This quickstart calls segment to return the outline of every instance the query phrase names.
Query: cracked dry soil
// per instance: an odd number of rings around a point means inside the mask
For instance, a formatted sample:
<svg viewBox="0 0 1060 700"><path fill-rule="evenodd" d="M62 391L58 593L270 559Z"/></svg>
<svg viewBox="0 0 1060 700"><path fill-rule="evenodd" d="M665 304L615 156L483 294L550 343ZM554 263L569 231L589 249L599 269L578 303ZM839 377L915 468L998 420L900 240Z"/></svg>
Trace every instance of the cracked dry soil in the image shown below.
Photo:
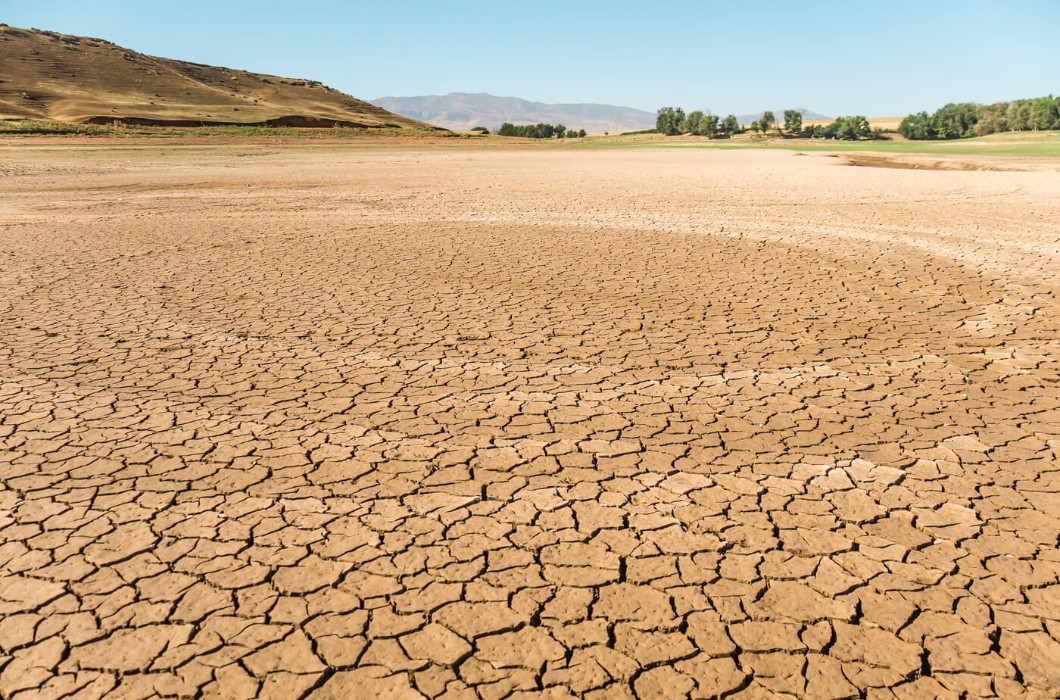
<svg viewBox="0 0 1060 700"><path fill-rule="evenodd" d="M0 148L0 697L414 698L945 697L1055 697L1060 687L1060 387L1059 383L1060 171L952 172L843 167L836 159L759 151L488 151L472 149L231 145L78 145L45 141Z"/></svg>

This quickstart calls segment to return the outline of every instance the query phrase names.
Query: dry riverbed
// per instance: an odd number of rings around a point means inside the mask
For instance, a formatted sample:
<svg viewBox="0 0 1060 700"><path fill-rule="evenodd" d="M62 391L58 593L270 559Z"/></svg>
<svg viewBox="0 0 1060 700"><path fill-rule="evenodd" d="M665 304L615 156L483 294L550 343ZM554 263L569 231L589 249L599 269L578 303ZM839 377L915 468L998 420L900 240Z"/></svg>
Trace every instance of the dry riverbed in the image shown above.
<svg viewBox="0 0 1060 700"><path fill-rule="evenodd" d="M399 697L709 697L727 693L817 697L1054 696L1060 688L1060 173L1055 163L1019 170L851 168L843 158L750 150L499 151L422 147L4 142L0 151L0 696Z"/></svg>

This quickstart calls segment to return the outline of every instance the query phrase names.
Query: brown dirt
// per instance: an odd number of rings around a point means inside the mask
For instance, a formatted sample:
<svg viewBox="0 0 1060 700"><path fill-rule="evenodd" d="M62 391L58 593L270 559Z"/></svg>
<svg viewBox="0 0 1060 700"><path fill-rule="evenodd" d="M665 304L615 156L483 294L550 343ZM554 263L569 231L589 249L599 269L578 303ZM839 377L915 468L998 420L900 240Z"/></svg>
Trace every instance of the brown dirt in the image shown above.
<svg viewBox="0 0 1060 700"><path fill-rule="evenodd" d="M710 697L715 695L837 697L1054 696L1060 686L1060 364L1060 172L956 172L844 167L838 159L759 151L510 151L416 148L22 142L0 148L0 697L198 694L225 697Z"/></svg>
<svg viewBox="0 0 1060 700"><path fill-rule="evenodd" d="M145 55L100 39L0 26L0 119L28 119L76 123L174 126L229 125L380 128L420 130L436 128L389 112L314 81L260 74Z"/></svg>
<svg viewBox="0 0 1060 700"><path fill-rule="evenodd" d="M905 155L901 156L886 156L862 154L831 155L830 157L842 158L849 165L859 167L872 167L917 170L976 171L1020 169L1016 166L1010 165L1000 165L986 157L972 157L971 159L947 158L940 159L931 157Z"/></svg>
<svg viewBox="0 0 1060 700"><path fill-rule="evenodd" d="M878 128L888 130L896 130L900 124L904 117L900 116L882 116L878 117L866 117L873 128ZM826 119L822 120L804 120L803 124L807 126L814 125L826 125L832 123L835 119Z"/></svg>

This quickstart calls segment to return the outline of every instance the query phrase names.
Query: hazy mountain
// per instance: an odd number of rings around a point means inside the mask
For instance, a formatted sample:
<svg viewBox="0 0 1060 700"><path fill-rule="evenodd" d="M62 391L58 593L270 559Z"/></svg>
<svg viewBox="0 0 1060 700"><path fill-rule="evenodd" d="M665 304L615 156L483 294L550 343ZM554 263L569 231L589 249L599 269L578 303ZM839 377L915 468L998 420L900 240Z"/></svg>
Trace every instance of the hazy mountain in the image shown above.
<svg viewBox="0 0 1060 700"><path fill-rule="evenodd" d="M501 97L483 93L451 93L447 95L407 97L383 97L371 101L375 105L410 118L457 130L468 130L479 125L494 130L506 121L514 124L559 123L575 129L584 129L589 132L609 131L613 132L655 128L655 113L627 107L599 104L549 104L529 101L514 97Z"/></svg>
<svg viewBox="0 0 1060 700"><path fill-rule="evenodd" d="M0 119L34 119L65 122L100 123L118 122L161 125L254 124L298 126L340 126L388 129L432 129L429 125L418 123L313 81L279 77L150 56L126 49L104 40L0 25Z"/></svg>
<svg viewBox="0 0 1060 700"><path fill-rule="evenodd" d="M832 118L804 108L793 108L798 110L802 115L804 120L827 120ZM754 121L760 120L764 112L760 112L751 114L736 115L741 124L749 124ZM785 109L793 109L792 108L776 109L772 110L775 118L778 122L783 123Z"/></svg>
<svg viewBox="0 0 1060 700"><path fill-rule="evenodd" d="M449 93L451 94L408 97L383 97L372 100L373 104L403 116L456 130L468 130L477 126L484 126L495 131L504 121L516 124L549 123L561 123L571 128L595 132L607 131L617 132L655 128L655 113L628 107L592 103L553 104L534 102L514 97L503 97L482 93ZM761 118L761 113L738 115L740 122L745 125ZM829 118L807 109L799 108L806 120ZM779 121L783 119L783 109L775 109L774 114ZM717 113L722 116L728 113Z"/></svg>

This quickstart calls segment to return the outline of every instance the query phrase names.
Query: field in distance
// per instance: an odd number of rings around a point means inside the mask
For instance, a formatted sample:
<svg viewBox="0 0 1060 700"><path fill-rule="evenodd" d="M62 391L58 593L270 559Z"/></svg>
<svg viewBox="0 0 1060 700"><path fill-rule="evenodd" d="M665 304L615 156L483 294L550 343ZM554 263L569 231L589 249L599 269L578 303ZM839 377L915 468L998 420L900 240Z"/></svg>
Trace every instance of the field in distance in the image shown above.
<svg viewBox="0 0 1060 700"><path fill-rule="evenodd" d="M895 155L910 154L965 156L1060 156L1060 132L1056 131L998 133L981 137L950 140L924 141L910 141L894 134L883 140L848 141L827 139L781 138L774 136L757 136L747 133L728 139L710 139L693 135L666 136L658 134L595 135L576 144L581 147L614 148L683 148L730 149L762 148L804 151L889 153Z"/></svg>
<svg viewBox="0 0 1060 700"><path fill-rule="evenodd" d="M573 140L546 140L451 132L427 129L393 129L272 127L249 125L223 125L200 127L162 127L158 126L74 124L35 120L0 121L0 140L16 140L21 137L75 137L122 141L163 139L174 143L218 140L280 142L293 140L326 143L355 141L389 143L395 146L411 135L422 148L429 144L496 149L564 150L606 148L636 148L773 149L846 153L865 152L895 155L986 156L1015 157L1060 156L1060 131L1012 132L948 141L911 141L893 134L887 140L872 141L763 137L746 133L727 139L709 139L692 135L668 136L657 134L589 134L586 138Z"/></svg>
<svg viewBox="0 0 1060 700"><path fill-rule="evenodd" d="M868 117L868 120L873 128L878 128L886 130L896 130L904 117L898 116L887 116L885 117ZM832 119L803 119L803 126L823 126L832 122Z"/></svg>

